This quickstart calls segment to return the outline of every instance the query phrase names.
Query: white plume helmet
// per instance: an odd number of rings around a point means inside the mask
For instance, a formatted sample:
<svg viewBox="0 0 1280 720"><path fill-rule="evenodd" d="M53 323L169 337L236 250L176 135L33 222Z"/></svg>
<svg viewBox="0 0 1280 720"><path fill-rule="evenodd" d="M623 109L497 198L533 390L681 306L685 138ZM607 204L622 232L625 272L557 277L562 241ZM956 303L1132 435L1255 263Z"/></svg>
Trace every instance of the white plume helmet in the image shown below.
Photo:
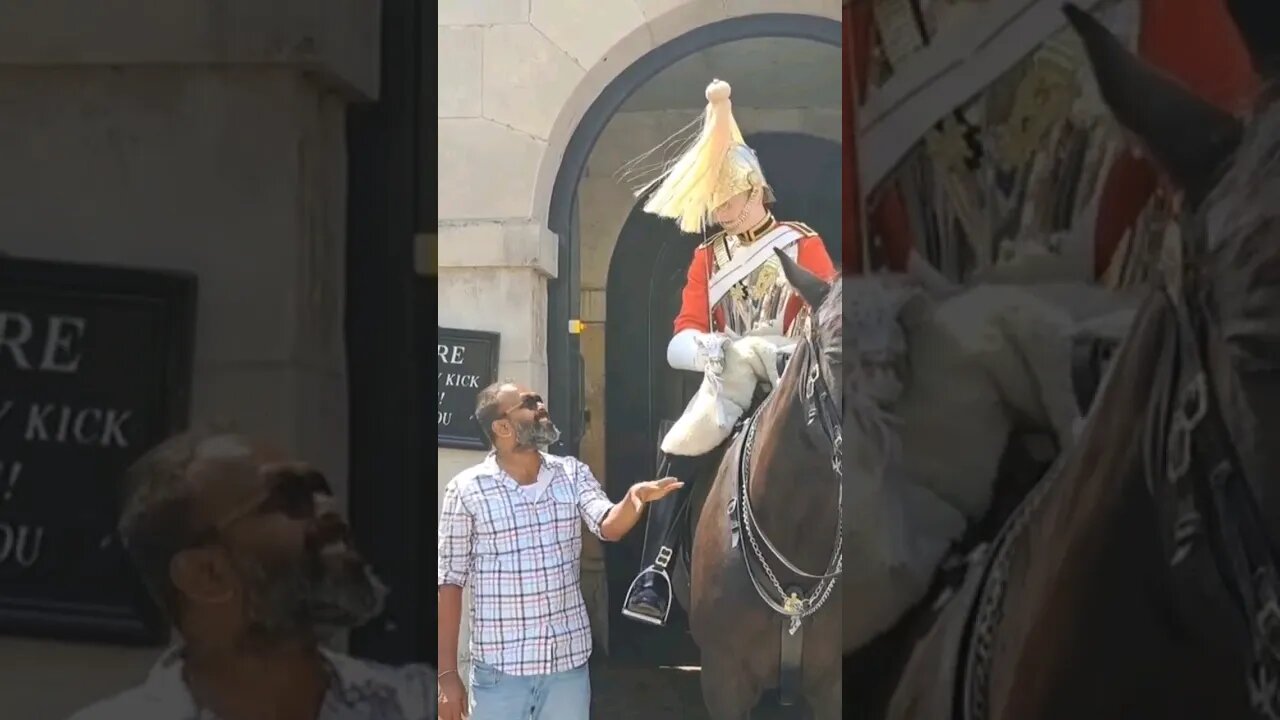
<svg viewBox="0 0 1280 720"><path fill-rule="evenodd" d="M643 207L644 211L662 217L675 219L680 229L688 233L701 233L709 223L713 210L740 193L755 190L763 191L765 202L772 202L774 198L755 153L746 143L732 112L731 87L727 82L717 79L707 86L705 93L708 103L695 137L675 159L659 166L657 177L645 182L636 195L650 194ZM631 171L635 165L686 137L697 123L693 123L624 168L624 173Z"/></svg>

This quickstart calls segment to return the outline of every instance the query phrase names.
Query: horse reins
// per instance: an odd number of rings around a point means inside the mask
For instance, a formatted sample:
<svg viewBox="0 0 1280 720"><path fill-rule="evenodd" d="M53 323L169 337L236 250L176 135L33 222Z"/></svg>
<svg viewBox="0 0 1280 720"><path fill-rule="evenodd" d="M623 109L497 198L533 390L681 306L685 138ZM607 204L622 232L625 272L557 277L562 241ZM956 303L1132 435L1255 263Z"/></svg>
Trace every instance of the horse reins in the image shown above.
<svg viewBox="0 0 1280 720"><path fill-rule="evenodd" d="M1161 487L1154 478L1161 473L1173 494L1177 515L1173 530L1173 551L1168 563L1174 568L1185 559L1205 528L1190 471L1195 467L1197 476L1207 478L1209 490L1203 495L1217 532L1208 547L1247 625L1253 655L1246 681L1251 708L1263 718L1280 720L1280 586L1277 582L1277 562L1263 524L1260 507L1246 480L1208 374L1201 350L1206 329L1197 325L1188 306L1195 296L1176 287L1165 289L1176 314L1177 359L1186 366L1174 368L1170 376L1170 394L1176 402L1160 420L1165 423L1147 445L1147 480L1149 492L1158 497Z"/></svg>
<svg viewBox="0 0 1280 720"><path fill-rule="evenodd" d="M729 505L730 516L745 533L755 558L767 577L773 592L764 586L748 557L744 557L748 576L761 599L773 610L789 618L788 633L793 635L799 630L802 620L819 610L828 599L842 568L842 471L842 417L832 395L830 387L821 370L821 350L816 338L817 326L810 315L806 334L807 366L802 388L807 410L806 425L811 434L820 434L823 444L830 445L830 462L837 479L837 530L834 547L825 572L819 575L804 571L779 551L760 526L751 505L749 492L751 472L750 466L757 421L776 393L772 394L748 421L740 451L738 497ZM817 581L808 596L801 597L798 592L788 593L782 586L759 546L757 538L788 571L806 580Z"/></svg>

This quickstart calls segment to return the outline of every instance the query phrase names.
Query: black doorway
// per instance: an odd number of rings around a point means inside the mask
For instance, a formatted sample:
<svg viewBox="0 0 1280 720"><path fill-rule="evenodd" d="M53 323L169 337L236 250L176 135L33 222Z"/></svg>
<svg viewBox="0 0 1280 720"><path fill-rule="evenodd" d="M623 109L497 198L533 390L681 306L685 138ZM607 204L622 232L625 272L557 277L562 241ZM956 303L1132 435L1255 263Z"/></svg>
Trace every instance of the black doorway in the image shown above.
<svg viewBox="0 0 1280 720"><path fill-rule="evenodd" d="M666 362L666 351L688 266L699 239L679 233L674 224L642 212L637 205L623 227L610 262L606 330L606 473L609 495L619 498L632 483L655 477L660 424L676 419L700 383L699 375L671 369ZM821 234L835 264L841 264L841 161L839 143L805 134L780 132L755 134L746 140L755 150L778 199L774 211L778 219L804 222ZM644 532L639 527L622 542L605 545L609 602L610 654L615 659L650 665L700 665L697 649L688 633L687 617L678 605L672 610L669 625L660 630L623 618L618 609L637 568Z"/></svg>

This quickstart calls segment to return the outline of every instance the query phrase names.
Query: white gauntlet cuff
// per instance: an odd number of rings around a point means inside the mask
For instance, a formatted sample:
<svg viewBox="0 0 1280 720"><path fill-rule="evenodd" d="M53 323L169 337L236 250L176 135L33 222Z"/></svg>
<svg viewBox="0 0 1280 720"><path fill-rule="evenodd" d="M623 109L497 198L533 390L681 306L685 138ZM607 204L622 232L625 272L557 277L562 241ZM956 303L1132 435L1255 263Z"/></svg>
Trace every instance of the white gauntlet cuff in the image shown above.
<svg viewBox="0 0 1280 720"><path fill-rule="evenodd" d="M676 334L669 343L667 351L668 364L675 369L704 372L710 362L713 368L722 367L724 354L723 348L728 337L715 333L705 333L690 329L686 329Z"/></svg>

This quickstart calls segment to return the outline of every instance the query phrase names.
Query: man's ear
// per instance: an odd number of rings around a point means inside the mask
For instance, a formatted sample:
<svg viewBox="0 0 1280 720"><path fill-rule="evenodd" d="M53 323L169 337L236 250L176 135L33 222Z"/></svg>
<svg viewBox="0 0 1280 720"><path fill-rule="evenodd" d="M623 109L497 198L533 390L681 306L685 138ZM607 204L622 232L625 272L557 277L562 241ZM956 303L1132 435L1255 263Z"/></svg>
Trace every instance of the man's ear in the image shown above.
<svg viewBox="0 0 1280 720"><path fill-rule="evenodd" d="M1062 8L1066 17L1083 42L1103 100L1121 125L1139 138L1147 153L1165 174L1185 193L1187 202L1193 208L1199 205L1217 183L1219 173L1239 145L1243 133L1240 119L1209 103L1135 56L1092 15L1069 3Z"/></svg>
<svg viewBox="0 0 1280 720"><path fill-rule="evenodd" d="M491 422L490 427L491 437L495 438L500 437L505 437L511 433L511 425L508 419L500 418Z"/></svg>
<svg viewBox="0 0 1280 720"><path fill-rule="evenodd" d="M211 548L193 548L181 551L174 555L169 564L169 575L171 583L180 595L195 603L208 604L225 602L235 593L226 564L219 559Z"/></svg>

